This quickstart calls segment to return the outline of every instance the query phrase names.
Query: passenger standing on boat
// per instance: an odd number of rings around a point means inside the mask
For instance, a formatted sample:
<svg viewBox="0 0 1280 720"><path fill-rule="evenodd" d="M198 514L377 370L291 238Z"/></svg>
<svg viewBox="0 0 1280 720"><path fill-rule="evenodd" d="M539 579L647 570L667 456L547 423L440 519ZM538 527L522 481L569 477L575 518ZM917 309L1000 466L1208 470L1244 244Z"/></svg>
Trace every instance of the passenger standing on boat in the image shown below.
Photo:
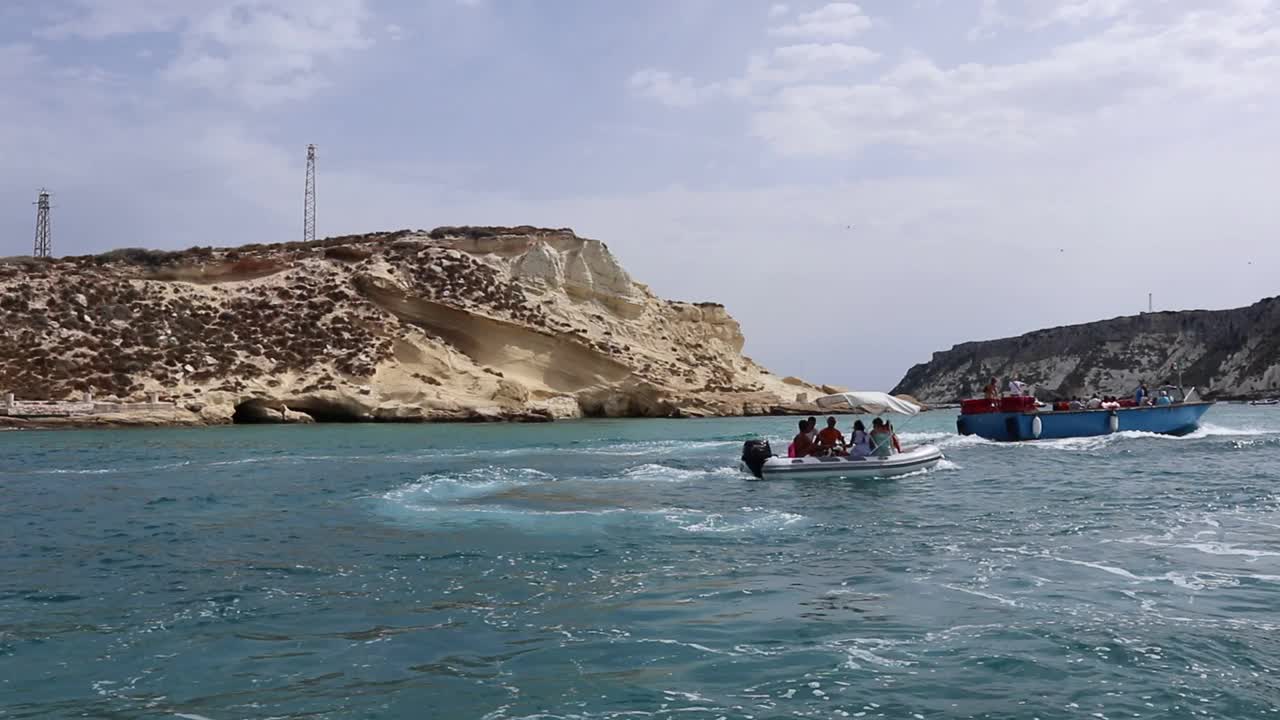
<svg viewBox="0 0 1280 720"><path fill-rule="evenodd" d="M838 430L836 417L832 416L827 418L827 427L817 434L817 446L820 455L842 455L847 454L847 444L843 434Z"/></svg>
<svg viewBox="0 0 1280 720"><path fill-rule="evenodd" d="M1010 378L1008 385L1008 392L1010 396L1021 397L1027 395L1026 390L1026 385L1015 378Z"/></svg>
<svg viewBox="0 0 1280 720"><path fill-rule="evenodd" d="M882 458L887 458L891 456L893 451L893 438L892 433L880 418L876 418L873 422L873 427L871 433L872 453L875 457Z"/></svg>
<svg viewBox="0 0 1280 720"><path fill-rule="evenodd" d="M853 430L850 436L850 456L856 458L864 458L870 455L872 451L870 437L866 431L864 423L860 420L856 420L853 426Z"/></svg>
<svg viewBox="0 0 1280 720"><path fill-rule="evenodd" d="M1144 382L1141 382L1135 393L1135 402L1136 406L1143 406L1148 394L1147 387Z"/></svg>
<svg viewBox="0 0 1280 720"><path fill-rule="evenodd" d="M984 399L989 400L1000 400L1000 395L998 378L993 376L988 384L983 389Z"/></svg>

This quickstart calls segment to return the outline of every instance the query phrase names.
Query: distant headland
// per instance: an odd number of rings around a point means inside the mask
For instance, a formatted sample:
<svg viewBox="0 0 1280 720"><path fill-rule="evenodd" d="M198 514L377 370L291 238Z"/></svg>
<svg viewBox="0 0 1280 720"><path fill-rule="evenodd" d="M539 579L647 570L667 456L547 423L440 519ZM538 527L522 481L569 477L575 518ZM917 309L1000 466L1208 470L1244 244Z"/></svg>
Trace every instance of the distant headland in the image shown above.
<svg viewBox="0 0 1280 720"><path fill-rule="evenodd" d="M1040 330L1016 337L959 344L949 350L935 353L930 361L912 367L892 392L907 393L936 404L981 395L983 386L992 376L1015 377L1035 388L1042 399L1067 398L1097 393L1127 396L1139 383L1196 385L1204 396L1223 400L1265 397L1280 393L1280 298L1272 297L1242 308L1214 311L1151 312L1095 322Z"/></svg>

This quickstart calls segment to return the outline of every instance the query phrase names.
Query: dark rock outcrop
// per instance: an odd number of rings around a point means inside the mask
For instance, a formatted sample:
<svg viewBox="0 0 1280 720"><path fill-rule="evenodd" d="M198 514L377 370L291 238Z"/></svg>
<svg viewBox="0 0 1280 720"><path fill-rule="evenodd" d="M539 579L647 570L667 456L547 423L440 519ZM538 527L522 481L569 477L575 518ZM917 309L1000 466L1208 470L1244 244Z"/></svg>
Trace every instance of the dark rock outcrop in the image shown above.
<svg viewBox="0 0 1280 720"><path fill-rule="evenodd" d="M1150 384L1177 383L1198 387L1204 395L1224 399L1244 399L1280 393L1280 298L1267 298L1247 307L1217 311L1158 312L1036 331L1012 338L964 343L935 354L929 362L913 366L892 392L911 394L936 404L979 395L988 378L1016 376L1036 388L1038 395L1045 399L1098 392L1117 395L1130 393L1141 380Z"/></svg>

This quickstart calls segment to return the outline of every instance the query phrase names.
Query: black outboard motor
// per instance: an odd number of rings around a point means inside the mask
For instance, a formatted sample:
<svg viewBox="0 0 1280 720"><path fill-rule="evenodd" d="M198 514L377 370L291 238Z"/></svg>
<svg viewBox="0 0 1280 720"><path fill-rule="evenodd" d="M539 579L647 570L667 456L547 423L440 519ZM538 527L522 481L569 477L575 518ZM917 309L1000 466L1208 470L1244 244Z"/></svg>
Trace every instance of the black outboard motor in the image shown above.
<svg viewBox="0 0 1280 720"><path fill-rule="evenodd" d="M741 460L756 477L762 479L762 467L766 460L773 456L769 442L765 440L749 440L744 443Z"/></svg>

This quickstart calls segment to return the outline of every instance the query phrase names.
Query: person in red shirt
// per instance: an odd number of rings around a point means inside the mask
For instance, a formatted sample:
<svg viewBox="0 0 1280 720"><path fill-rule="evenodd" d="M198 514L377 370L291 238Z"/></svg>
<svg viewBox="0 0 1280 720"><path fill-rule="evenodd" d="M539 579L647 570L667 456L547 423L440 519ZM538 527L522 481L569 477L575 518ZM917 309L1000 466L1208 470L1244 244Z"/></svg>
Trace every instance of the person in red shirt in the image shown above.
<svg viewBox="0 0 1280 720"><path fill-rule="evenodd" d="M847 453L847 444L843 435L836 426L837 422L835 417L827 417L827 427L817 433L817 448L819 454L829 455L836 454L842 455Z"/></svg>

